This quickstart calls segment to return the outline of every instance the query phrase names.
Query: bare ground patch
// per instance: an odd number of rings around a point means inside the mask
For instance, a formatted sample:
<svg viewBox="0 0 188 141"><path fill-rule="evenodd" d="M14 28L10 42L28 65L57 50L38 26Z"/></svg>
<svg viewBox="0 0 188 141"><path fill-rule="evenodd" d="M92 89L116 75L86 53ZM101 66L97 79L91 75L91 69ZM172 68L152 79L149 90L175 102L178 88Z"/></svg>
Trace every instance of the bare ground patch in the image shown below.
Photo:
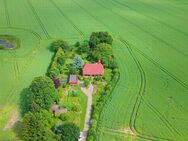
<svg viewBox="0 0 188 141"><path fill-rule="evenodd" d="M17 110L13 110L11 114L11 116L4 128L3 130L6 131L11 129L14 128L14 127L18 121L19 119L19 114Z"/></svg>

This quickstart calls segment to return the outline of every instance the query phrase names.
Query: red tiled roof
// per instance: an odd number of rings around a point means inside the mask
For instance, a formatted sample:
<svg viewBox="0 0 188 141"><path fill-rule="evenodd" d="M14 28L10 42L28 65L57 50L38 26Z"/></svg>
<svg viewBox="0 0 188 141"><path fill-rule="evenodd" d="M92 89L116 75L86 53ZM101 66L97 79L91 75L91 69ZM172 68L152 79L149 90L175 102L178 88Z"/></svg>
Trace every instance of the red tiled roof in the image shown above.
<svg viewBox="0 0 188 141"><path fill-rule="evenodd" d="M92 64L85 64L83 67L83 75L96 75L94 76L99 75L104 75L104 68L103 63L102 65L99 61L98 63Z"/></svg>

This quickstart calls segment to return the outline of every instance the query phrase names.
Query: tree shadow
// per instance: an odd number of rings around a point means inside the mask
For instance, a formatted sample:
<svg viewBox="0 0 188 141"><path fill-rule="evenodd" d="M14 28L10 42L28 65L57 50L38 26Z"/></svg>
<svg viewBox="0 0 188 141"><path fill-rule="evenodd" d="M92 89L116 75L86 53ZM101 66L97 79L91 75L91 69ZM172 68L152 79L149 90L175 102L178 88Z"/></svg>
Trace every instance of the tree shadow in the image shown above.
<svg viewBox="0 0 188 141"><path fill-rule="evenodd" d="M20 110L20 115L23 117L28 111L29 107L28 104L29 106L28 101L28 95L27 97L28 93L28 88L25 88L21 91L20 96L20 102L19 106Z"/></svg>

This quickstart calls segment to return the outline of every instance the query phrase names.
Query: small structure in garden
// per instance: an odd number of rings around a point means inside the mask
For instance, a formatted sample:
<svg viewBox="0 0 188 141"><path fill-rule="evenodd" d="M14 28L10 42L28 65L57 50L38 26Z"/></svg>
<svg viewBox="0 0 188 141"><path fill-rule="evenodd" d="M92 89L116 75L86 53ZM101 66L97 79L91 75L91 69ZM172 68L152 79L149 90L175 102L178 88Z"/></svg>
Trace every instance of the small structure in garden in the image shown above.
<svg viewBox="0 0 188 141"><path fill-rule="evenodd" d="M100 61L94 64L85 64L83 67L83 71L82 69L83 73L82 71L84 77L85 76L103 76L104 74L104 66L103 65Z"/></svg>
<svg viewBox="0 0 188 141"><path fill-rule="evenodd" d="M65 108L60 108L59 105L55 104L53 104L51 108L52 111L54 115L55 116L65 113L67 113L67 109Z"/></svg>
<svg viewBox="0 0 188 141"><path fill-rule="evenodd" d="M69 83L70 85L74 85L78 84L78 79L77 75L70 75L69 79Z"/></svg>

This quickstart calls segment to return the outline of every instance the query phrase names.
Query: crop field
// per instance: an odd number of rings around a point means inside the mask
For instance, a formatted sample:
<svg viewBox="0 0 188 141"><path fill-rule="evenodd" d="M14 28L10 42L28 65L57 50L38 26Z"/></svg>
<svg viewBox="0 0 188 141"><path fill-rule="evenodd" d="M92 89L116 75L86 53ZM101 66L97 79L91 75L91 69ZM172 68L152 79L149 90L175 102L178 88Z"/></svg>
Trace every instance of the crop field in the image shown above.
<svg viewBox="0 0 188 141"><path fill-rule="evenodd" d="M100 141L141 141L145 140L168 141L172 140L177 141L188 141L188 46L188 18L187 14L188 10L188 2L185 0L85 0L0 0L0 34L6 34L15 36L20 39L21 44L20 48L13 50L0 50L0 140L4 141L15 140L16 136L12 123L19 117L19 111L20 95L29 84L35 76L44 75L51 60L52 54L48 49L49 44L53 40L61 38L71 43L80 40L87 39L91 32L96 31L107 31L113 36L114 40L113 49L117 58L120 74L120 78L110 98L103 109L100 118L97 134Z"/></svg>

